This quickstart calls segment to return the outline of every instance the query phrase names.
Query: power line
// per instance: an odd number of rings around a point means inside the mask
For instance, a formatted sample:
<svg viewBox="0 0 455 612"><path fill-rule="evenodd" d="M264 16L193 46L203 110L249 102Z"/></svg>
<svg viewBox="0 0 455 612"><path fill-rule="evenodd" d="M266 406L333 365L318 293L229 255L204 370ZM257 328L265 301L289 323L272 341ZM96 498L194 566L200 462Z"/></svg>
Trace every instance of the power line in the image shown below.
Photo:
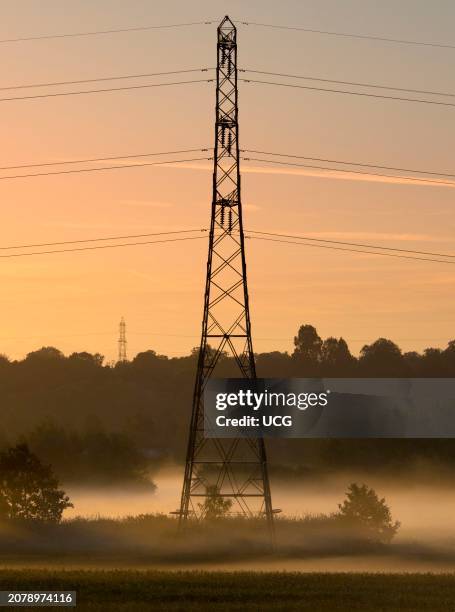
<svg viewBox="0 0 455 612"><path fill-rule="evenodd" d="M394 341L399 342L425 342L429 341L434 342L447 342L447 338L394 338ZM268 341L291 340L291 337L255 337L255 342L259 340L262 341ZM353 343L357 343L372 342L371 338L365 339L353 339L349 338L348 344Z"/></svg>
<svg viewBox="0 0 455 612"><path fill-rule="evenodd" d="M198 236L194 237L172 238L160 240L118 244L112 245L103 245L87 247L80 247L76 248L45 251L26 253L11 254L5 255L0 255L0 258L11 258L50 254L92 250L114 248L145 245L192 240L199 240L205 238L205 236Z"/></svg>
<svg viewBox="0 0 455 612"><path fill-rule="evenodd" d="M199 334L175 334L150 331L128 331L129 335L136 336L151 336L168 337L191 338L199 338ZM89 336L112 336L112 330L103 332L89 332L69 334L52 334L52 338L88 337ZM398 342L425 342L429 341L440 342L447 342L447 338L437 337L433 338L394 338ZM0 337L0 341L11 340L19 341L26 340L40 340L47 337L47 333L38 336L4 337ZM292 335L288 337L259 337L255 336L255 341L287 341L292 340ZM371 338L366 339L349 339L349 343L364 342L370 342Z"/></svg>
<svg viewBox="0 0 455 612"><path fill-rule="evenodd" d="M203 148L199 148L159 152L152 152L137 154L131 154L116 156L109 156L97 158L88 158L54 162L32 163L0 167L0 171L16 169L21 169L39 167L55 166L71 164L75 164L97 162L125 159L129 159L165 155L179 154L193 152L207 152L212 149L208 147Z"/></svg>
<svg viewBox="0 0 455 612"><path fill-rule="evenodd" d="M27 253L10 254L6 255L0 255L0 258L11 258L72 252L124 247L145 245L172 242L192 240L198 240L206 237L204 236L197 236L195 237L178 238L132 243L127 243L111 245L106 245L65 249ZM250 239L268 241L312 247L353 252L358 253L374 255L409 259L410 260L425 261L438 263L455 264L455 261L442 260L386 253L347 248L315 244L308 244L303 242L289 241L279 239L245 235L245 237Z"/></svg>
<svg viewBox="0 0 455 612"><path fill-rule="evenodd" d="M376 245L333 240L316 238L305 236L291 235L272 232L268 232L251 230L245 230L249 233L285 238L290 238L315 242L319 242L352 246L391 251L396 251L406 253L440 257L455 258L455 255L451 254L438 253L408 249L389 247L387 247Z"/></svg>
<svg viewBox="0 0 455 612"><path fill-rule="evenodd" d="M152 336L175 337L186 337L191 338L195 337L199 339L199 335L195 334L169 334L158 332L136 332L129 330L128 335L148 335ZM52 334L52 338L78 337L91 336L112 336L112 329L111 331L99 332L89 332L70 334ZM15 337L0 337L0 340L28 340L35 339L39 340L48 336L46 334L35 336Z"/></svg>
<svg viewBox="0 0 455 612"><path fill-rule="evenodd" d="M99 162L126 159L131 159L163 155L167 155L180 154L194 152L206 152L211 151L210 147L199 148L169 151L159 152L152 152L93 158L86 158L63 161L20 164L0 167L0 171L19 169L34 168L75 164ZM361 167L382 169L445 177L451 178L455 178L455 174L410 168L406 168L368 163L327 158L320 158L293 154L289 154L258 150L250 149L242 149L241 153L252 153L277 157L300 159L347 165L352 165ZM40 174L33 174L32 176L40 176ZM125 167L131 167L130 165Z"/></svg>
<svg viewBox="0 0 455 612"><path fill-rule="evenodd" d="M455 97L455 93L450 93L438 91L403 88L386 85L360 82L337 80L310 76L289 74L285 73L278 73L247 69L241 69L240 72L245 73L250 73L299 79L316 81L346 85L390 90L395 91L434 95L449 97Z"/></svg>
<svg viewBox="0 0 455 612"><path fill-rule="evenodd" d="M375 177L398 179L404 181L408 181L434 184L439 185L443 185L455 186L455 182L449 181L426 179L416 177L412 177L395 175L391 175L380 173L373 173L356 170L347 169L333 168L326 166L322 166L289 162L283 162L276 160L272 160L248 157L242 157L242 160L247 161L254 161L274 164L293 167L301 167L320 170L350 174L354 174Z"/></svg>
<svg viewBox="0 0 455 612"><path fill-rule="evenodd" d="M38 243L21 245L5 246L0 246L0 250L7 250L28 248L32 248L63 245L72 244L93 242L106 241L125 239L131 239L155 236L200 232L206 232L207 228L196 228L198 229L177 230L173 231L148 233L132 235L127 235L104 237L100 237L88 239L81 239L69 241L65 241L44 243Z"/></svg>
<svg viewBox="0 0 455 612"><path fill-rule="evenodd" d="M46 87L62 86L89 83L143 78L200 72L206 72L215 70L215 68L209 67L200 67L202 68L186 69L160 72L140 73L133 73L125 75L121 75L73 80L31 83L7 86L0 87L0 91ZM448 97L455 97L455 94L446 92L396 87L388 85L352 81L338 80L305 75L299 75L284 73L280 73L249 69L240 69L238 72L282 77L331 83L346 85L357 86L395 91L415 93Z"/></svg>
<svg viewBox="0 0 455 612"><path fill-rule="evenodd" d="M142 26L138 27L123 28L69 33L31 36L6 39L1 39L0 43L10 43L30 41L46 40L64 38L80 37L121 33L144 31L158 29L168 29L193 26L198 25L210 25L216 22L213 20L208 21L204 21L184 23L159 25Z"/></svg>
<svg viewBox="0 0 455 612"><path fill-rule="evenodd" d="M380 99L385 99L404 102L408 102L442 106L451 107L455 107L455 103L430 100L426 100L415 98L400 97L377 94L344 90L323 88L308 86L285 83L250 79L238 79L243 82L250 83L272 85L291 88L295 88L321 92L333 93L366 97L370 97Z"/></svg>
<svg viewBox="0 0 455 612"><path fill-rule="evenodd" d="M175 234L201 232L207 232L207 228L190 229L130 235L125 235L105 237L99 237L87 239L79 239L71 241L40 243L6 246L0 246L0 250L7 250L23 248L30 248L82 243L114 240L127 239L133 239L145 237ZM250 234L259 234L269 236L284 238L290 238L318 242L337 244L351 246L356 246L382 250L396 251L413 254L419 254L440 257L455 258L455 255L451 254L438 253L391 247L385 247L378 245L356 243L316 238L298 235L293 235L255 230L245 230Z"/></svg>
<svg viewBox="0 0 455 612"><path fill-rule="evenodd" d="M43 94L38 94L26 96L21 96L4 98L0 98L0 102L19 101L23 101L37 99L57 97L79 95L113 92L131 90L160 87L164 87L176 85L182 85L198 83L209 83L214 81L214 79L194 79L196 80L181 81L165 83L160 83L137 85L127 86L114 88L110 88L90 90L83 90L68 92L62 92Z"/></svg>
<svg viewBox="0 0 455 612"><path fill-rule="evenodd" d="M62 86L89 83L132 79L143 78L200 72L206 72L216 70L211 67L200 67L200 68L176 70L160 72L138 73L86 79L31 83L7 86L0 87L0 91L46 87ZM446 92L396 87L388 85L351 81L338 80L305 75L299 75L284 73L280 73L249 69L240 69L238 72L282 77L331 83L380 89L384 89L395 91L415 93L448 97L455 97L455 94Z"/></svg>
<svg viewBox="0 0 455 612"><path fill-rule="evenodd" d="M424 261L449 264L455 265L455 261L442 260L429 258L415 257L411 256L388 253L369 251L324 245L303 243L304 242L288 241L279 239L245 235L245 237L255 240L259 240L277 242L287 244L291 244L310 247L346 251L365 254L409 259L410 260Z"/></svg>
<svg viewBox="0 0 455 612"><path fill-rule="evenodd" d="M455 174L446 173L426 170L405 168L367 163L334 159L312 157L300 155L279 153L266 151L244 149L240 150L245 153L251 153L281 157L307 160L348 165L352 165L361 167L381 169L391 170L403 172L410 172L418 174L424 174L444 177L455 178Z"/></svg>
<svg viewBox="0 0 455 612"><path fill-rule="evenodd" d="M70 33L50 34L4 39L0 39L0 44L33 41L92 36L105 35L121 33L136 32L152 30L169 29L202 25L210 25L217 23L217 19L192 22L169 24L141 26ZM401 44L433 47L455 49L455 45L393 38L359 34L329 31L292 26L261 23L241 20L234 22L246 26L254 26L277 29L301 31L311 33L349 38L372 40L386 42Z"/></svg>
<svg viewBox="0 0 455 612"><path fill-rule="evenodd" d="M202 68L178 70L162 72L132 74L116 76L77 80L65 81L43 82L31 84L25 84L0 87L0 91L18 89L35 88L42 87L61 86L77 84L97 82L119 80L160 76L198 72L205 72L213 70L215 68L210 68Z"/></svg>
<svg viewBox="0 0 455 612"><path fill-rule="evenodd" d="M204 160L205 161L213 159L212 157L195 157L197 158L183 159L179 159L165 160L157 162L146 162L138 164L132 164L108 166L96 168L90 168L74 169L51 172L35 173L31 174L11 175L0 177L0 180L9 180L42 176L62 175L92 172L121 169L130 168L137 168L149 166L158 166L177 163L191 162Z"/></svg>
<svg viewBox="0 0 455 612"><path fill-rule="evenodd" d="M446 259L435 259L431 257L415 257L411 254L429 255L436 257L455 258L455 255L388 247L384 247L377 245L355 243L315 238L252 230L246 230L246 238L304 246L315 247L366 254L402 258L420 261L455 264L455 261L450 261ZM144 245L205 238L205 235L180 238L169 238L161 240L83 247L26 253L0 255L0 258L7 258L60 253ZM57 242L0 247L0 250L6 250L22 248L33 248L100 241L137 238L141 237L198 232L207 232L206 227L190 230L178 230L171 232L163 232L122 236L116 236L87 239L82 239L71 241ZM409 253L410 255L369 251L362 249L354 249L337 246L327 246L327 244L313 244L316 242L328 243L338 245L356 246L385 251L393 251L401 253ZM283 240L280 238L294 238L300 241ZM300 242L304 240L313 242L312 243ZM260 234L261 236L249 235L251 234Z"/></svg>
<svg viewBox="0 0 455 612"><path fill-rule="evenodd" d="M246 21L235 21L238 23L248 26L252 25L261 27L277 29L292 30L318 34L349 38L370 40L393 43L408 45L424 46L442 48L455 49L455 45L443 43L437 43L421 41L391 38L368 35L329 31L292 26L269 24Z"/></svg>
<svg viewBox="0 0 455 612"><path fill-rule="evenodd" d="M71 85L89 83L123 80L182 74L213 71L215 68L207 67L200 67L202 68L186 69L160 72L140 73L134 73L123 75L85 79L62 81L31 83L7 86L0 87L0 91L46 87L64 86ZM299 79L346 85L372 88L403 92L415 93L448 97L455 97L455 93L436 91L396 87L388 85L330 79L313 76L288 74L248 69L242 69L238 72Z"/></svg>
<svg viewBox="0 0 455 612"><path fill-rule="evenodd" d="M209 79L198 79L165 83L159 83L127 86L121 87L90 90L81 90L69 92L62 92L42 94L37 94L26 96L17 96L5 98L0 98L0 102L21 101L56 97L91 94L122 91L148 88L161 87L199 83L213 83L215 79L211 78ZM267 81L252 79L238 79L243 82L248 83L262 84L324 92L375 98L434 105L454 107L455 103L430 100L426 100L415 98L409 98L343 90L323 88L285 83ZM116 78L135 78L125 76ZM438 94L441 95L455 95L453 94ZM4 89L11 89L14 87L7 87ZM102 80L113 80L107 78ZM84 82L90 82L89 80Z"/></svg>
<svg viewBox="0 0 455 612"><path fill-rule="evenodd" d="M129 164L124 164L94 168L83 168L26 174L0 176L0 181L32 178L46 176L64 175L122 169L164 165L198 161L211 161L213 156L192 158L164 160L156 162L149 162ZM355 174L367 176L396 179L404 181L427 183L446 186L455 186L455 182L449 181L427 179L416 177L393 175L381 173L364 172L352 169L343 169L317 165L277 161L279 160L250 157L242 157L242 161L254 161L292 167L298 167L350 174ZM82 160L72 160L64 162L49 162L41 164L27 164L0 168L0 170L20 168L50 166L77 163L101 161L112 159L129 159L154 155L159 155L151 152L150 154L143 154ZM408 170L412 172L430 174L440 176L455 176L455 175L415 170ZM378 168L387 168L384 166L375 166L368 164L355 164L360 166ZM352 163L334 160L326 160L329 162L336 163L349 164ZM307 158L303 156L291 156L306 159L320 159L318 158ZM204 151L207 149L196 149L196 151ZM268 153L272 155L282 155L276 154Z"/></svg>

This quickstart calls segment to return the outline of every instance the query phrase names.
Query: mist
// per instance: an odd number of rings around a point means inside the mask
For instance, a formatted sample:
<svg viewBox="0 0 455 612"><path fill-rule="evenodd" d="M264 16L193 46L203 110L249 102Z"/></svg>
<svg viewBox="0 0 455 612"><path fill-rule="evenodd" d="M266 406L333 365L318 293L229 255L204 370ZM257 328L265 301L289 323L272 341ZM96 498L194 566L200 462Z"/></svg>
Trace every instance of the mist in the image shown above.
<svg viewBox="0 0 455 612"><path fill-rule="evenodd" d="M253 559L240 555L238 559L222 552L216 539L203 545L206 557L187 559L180 549L178 558L169 558L165 565L172 568L249 569L262 570L358 572L366 571L447 572L455 571L455 487L423 485L408 479L401 482L372 476L354 477L350 475L315 481L298 480L285 482L280 478L272 482L273 506L282 510L277 520L334 513L344 498L347 487L352 481L365 482L375 489L380 497L384 497L391 509L393 519L401 522L400 530L391 544L383 549L367 554L334 544L333 534L321 536L317 533L315 540L305 532L297 546L294 541L294 536L278 523L278 546L274 555L265 555L259 551ZM161 513L170 516L179 506L182 481L182 469L168 466L154 475L156 490L143 488L92 488L72 487L67 490L75 506L65 512L65 519L102 517L120 519L129 516ZM140 567L144 561L128 559L119 565ZM144 566L160 567L160 561L150 559Z"/></svg>

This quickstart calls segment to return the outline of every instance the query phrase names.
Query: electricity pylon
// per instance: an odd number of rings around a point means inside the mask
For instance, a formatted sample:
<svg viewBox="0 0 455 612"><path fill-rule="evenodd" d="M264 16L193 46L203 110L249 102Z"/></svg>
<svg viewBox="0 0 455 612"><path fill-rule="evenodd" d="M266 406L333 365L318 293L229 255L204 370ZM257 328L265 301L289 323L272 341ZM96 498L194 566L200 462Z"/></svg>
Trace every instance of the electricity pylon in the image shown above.
<svg viewBox="0 0 455 612"><path fill-rule="evenodd" d="M209 506L209 498L215 495L230 501L230 513L250 517L262 515L266 520L273 538L273 515L264 441L260 438L230 439L214 439L204 437L204 418L203 393L207 380L214 375L227 354L233 357L241 377L254 379L256 375L251 334L240 188L239 146L238 133L237 32L233 22L226 16L218 27L216 108L213 191L202 333L194 391L192 413L184 479L179 516L180 526L192 518L202 519Z"/></svg>
<svg viewBox="0 0 455 612"><path fill-rule="evenodd" d="M118 362L127 362L127 354L126 350L127 346L126 333L126 324L124 319L122 316L119 326L118 354Z"/></svg>

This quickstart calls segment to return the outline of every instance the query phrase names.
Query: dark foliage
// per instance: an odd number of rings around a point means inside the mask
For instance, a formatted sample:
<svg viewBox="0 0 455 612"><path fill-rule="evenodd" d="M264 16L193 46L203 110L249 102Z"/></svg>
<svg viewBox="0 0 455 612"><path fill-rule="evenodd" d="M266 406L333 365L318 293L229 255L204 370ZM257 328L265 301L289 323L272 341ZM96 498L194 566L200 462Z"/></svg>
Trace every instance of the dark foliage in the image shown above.
<svg viewBox="0 0 455 612"><path fill-rule="evenodd" d="M148 457L129 436L122 432L106 432L99 423L95 421L80 431L63 427L54 422L46 421L39 425L26 436L27 443L34 452L45 461L54 466L59 477L67 483L79 482L88 485L111 485L125 483L148 484L148 486L154 486L150 479L150 474L157 459Z"/></svg>
<svg viewBox="0 0 455 612"><path fill-rule="evenodd" d="M57 348L45 347L29 353L23 361L11 361L0 355L0 404L2 408L2 428L0 432L0 447L24 437L45 459L53 464L59 476L85 479L89 471L100 481L140 480L145 470L153 469L164 459L184 461L197 356L197 348L188 357L168 358L151 350L140 353L131 361L112 366L104 365L102 355L82 352L65 357ZM395 343L383 338L363 347L358 358L353 356L344 338L321 338L312 325L302 325L295 336L293 354L276 351L257 355L257 373L263 377L448 377L455 376L455 341L450 341L445 349L428 348L421 354L415 352L403 353ZM455 462L455 440L384 440L358 440L354 446L347 440L273 440L268 443L271 465L302 466L313 473L332 470L382 470L396 475L416 464L438 464L438 475L447 472ZM219 377L236 376L238 371L232 359L223 355L215 373Z"/></svg>
<svg viewBox="0 0 455 612"><path fill-rule="evenodd" d="M360 485L353 483L348 488L344 502L339 505L339 511L338 516L348 525L358 528L367 538L373 542L384 543L389 543L396 534L400 526L399 521L393 522L390 509L387 505L384 498L380 499L374 490L364 484Z"/></svg>
<svg viewBox="0 0 455 612"><path fill-rule="evenodd" d="M58 481L55 477L50 466L43 465L36 455L30 452L27 445L21 444L0 453L0 519L28 521L36 521L46 523L58 523L61 519L63 511L72 505L64 491L60 489Z"/></svg>

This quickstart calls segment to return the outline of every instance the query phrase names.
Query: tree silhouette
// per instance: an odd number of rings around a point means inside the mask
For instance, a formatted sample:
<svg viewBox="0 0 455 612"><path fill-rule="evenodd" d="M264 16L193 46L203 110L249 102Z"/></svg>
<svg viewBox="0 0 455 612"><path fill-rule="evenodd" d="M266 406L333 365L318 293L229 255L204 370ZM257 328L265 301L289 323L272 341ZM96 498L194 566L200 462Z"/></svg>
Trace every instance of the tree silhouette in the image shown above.
<svg viewBox="0 0 455 612"><path fill-rule="evenodd" d="M297 336L293 338L295 347L293 357L301 373L308 375L312 375L316 374L321 358L322 340L317 333L316 328L309 324L300 326Z"/></svg>
<svg viewBox="0 0 455 612"><path fill-rule="evenodd" d="M380 338L370 345L366 345L361 349L359 362L361 371L367 375L379 377L384 376L397 377L401 377L405 375L405 362L400 348L392 341L384 338Z"/></svg>
<svg viewBox="0 0 455 612"><path fill-rule="evenodd" d="M217 349L208 344L206 350L207 360L209 361L214 358L217 352ZM199 358L200 346L196 346L191 349L191 357L195 358ZM227 351L221 351L219 357L222 360L227 358L229 354Z"/></svg>
<svg viewBox="0 0 455 612"><path fill-rule="evenodd" d="M256 369L259 376L273 378L288 378L291 370L291 358L289 354L278 351L273 351L266 353L260 353L255 355L256 363Z"/></svg>
<svg viewBox="0 0 455 612"><path fill-rule="evenodd" d="M216 485L208 485L206 488L206 497L203 504L198 504L204 518L208 520L220 519L226 516L232 507L232 500L224 498L220 493L219 487Z"/></svg>
<svg viewBox="0 0 455 612"><path fill-rule="evenodd" d="M115 365L103 362L100 355L81 352L66 357L57 348L47 346L31 352L23 360L10 360L0 355L0 402L2 418L0 425L0 450L12 445L15 440L26 440L44 463L50 463L62 481L95 479L99 482L126 481L137 482L144 464L142 457L153 470L164 458L179 462L184 458L189 417L187 401L194 387L194 372L199 349L184 357L166 357L151 350L140 353L129 362ZM403 353L393 341L382 338L364 347L359 358L351 356L343 338L327 338L323 341L312 324L297 327L292 356L282 351L263 352L256 355L258 376L273 378L310 377L455 377L455 340L450 340L442 350L430 346L424 351ZM312 464L320 468L378 470L389 473L413 467L416 460L439 465L448 476L455 462L455 438L425 440L383 439L359 441L353 446L349 440L295 440L292 445L277 439L270 443L271 464L284 466ZM217 365L216 377L237 377L239 371L234 359L223 354ZM106 436L86 436L86 425L96 416ZM45 422L53 422L60 430L61 440L52 441L52 432L36 431ZM133 419L141 414L142 425Z"/></svg>
<svg viewBox="0 0 455 612"><path fill-rule="evenodd" d="M88 352L84 351L82 352L75 352L70 355L68 359L74 362L86 364L90 366L103 366L104 356L98 353L92 354Z"/></svg>
<svg viewBox="0 0 455 612"><path fill-rule="evenodd" d="M38 359L41 360L45 360L64 359L63 353L58 349L52 346L48 346L31 352L26 355L26 360L34 360Z"/></svg>
<svg viewBox="0 0 455 612"><path fill-rule="evenodd" d="M329 337L322 343L321 350L321 361L324 372L326 376L334 375L335 376L340 376L352 374L356 365L356 361L350 352L346 341L342 338Z"/></svg>
<svg viewBox="0 0 455 612"><path fill-rule="evenodd" d="M444 364L444 353L441 349L435 348L428 348L424 350L423 361L423 366L425 370L426 375L430 377L443 375L445 369Z"/></svg>
<svg viewBox="0 0 455 612"><path fill-rule="evenodd" d="M65 492L58 488L59 484L52 471L51 467L43 465L35 454L30 452L27 444L18 444L18 445L0 453L0 518L14 520L23 520L56 523L60 521L64 510L73 506Z"/></svg>
<svg viewBox="0 0 455 612"><path fill-rule="evenodd" d="M339 511L338 516L343 520L354 526L357 526L365 530L370 540L377 542L386 543L390 542L399 529L400 525L399 521L393 522L390 509L385 502L384 498L380 499L374 490L364 484L360 485L354 483L349 486L345 501L339 505Z"/></svg>
<svg viewBox="0 0 455 612"><path fill-rule="evenodd" d="M446 367L446 375L451 376L455 370L455 339L448 342L447 348L444 350L443 354Z"/></svg>

